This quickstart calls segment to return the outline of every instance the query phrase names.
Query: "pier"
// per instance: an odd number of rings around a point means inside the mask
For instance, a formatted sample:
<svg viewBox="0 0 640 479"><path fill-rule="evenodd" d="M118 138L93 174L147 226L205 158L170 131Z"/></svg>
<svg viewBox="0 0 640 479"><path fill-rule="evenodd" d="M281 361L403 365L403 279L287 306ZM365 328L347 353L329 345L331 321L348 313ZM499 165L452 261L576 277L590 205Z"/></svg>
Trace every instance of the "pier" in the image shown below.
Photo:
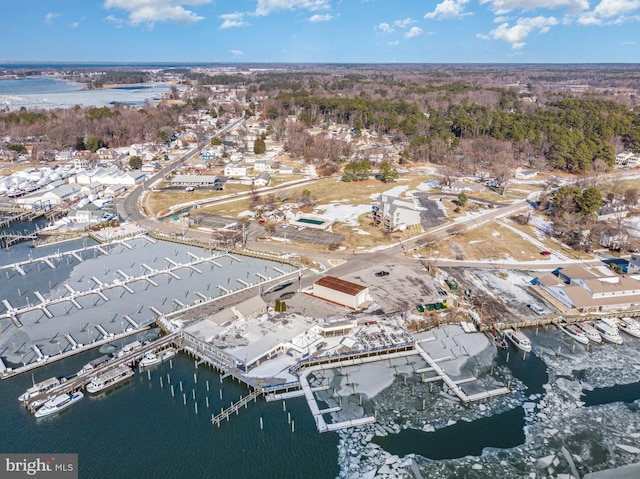
<svg viewBox="0 0 640 479"><path fill-rule="evenodd" d="M231 414L235 413L237 414L240 408L244 406L245 408L251 401L255 402L262 393L261 389L254 389L251 393L246 396L241 397L240 400L235 403L233 403L226 409L211 419L212 424L216 425L220 428L220 422L225 419L228 421Z"/></svg>
<svg viewBox="0 0 640 479"><path fill-rule="evenodd" d="M146 353L150 351L158 351L164 349L173 345L179 334L170 334L134 350L128 352L119 357L115 357L99 365L88 373L82 374L78 374L62 382L57 386L37 396L30 398L31 403L39 399L62 394L69 393L82 389L94 376L101 375L122 365L133 365L143 358ZM114 338L109 338L108 340L101 343L102 344L114 340ZM72 354L79 352L77 348ZM96 346L99 342L94 343Z"/></svg>

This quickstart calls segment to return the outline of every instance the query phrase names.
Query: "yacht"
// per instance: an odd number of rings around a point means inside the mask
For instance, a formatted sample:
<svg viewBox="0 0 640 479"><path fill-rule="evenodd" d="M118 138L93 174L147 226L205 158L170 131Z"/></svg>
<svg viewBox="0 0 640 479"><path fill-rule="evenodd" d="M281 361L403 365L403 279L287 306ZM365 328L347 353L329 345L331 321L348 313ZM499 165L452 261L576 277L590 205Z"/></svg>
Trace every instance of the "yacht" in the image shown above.
<svg viewBox="0 0 640 479"><path fill-rule="evenodd" d="M594 327L592 323L587 322L581 323L581 327L584 332L589 340L599 344L603 343L602 342L602 337L598 330Z"/></svg>
<svg viewBox="0 0 640 479"><path fill-rule="evenodd" d="M589 339L586 333L580 326L575 323L562 323L558 325L560 329L569 336L576 341L582 344L589 344Z"/></svg>
<svg viewBox="0 0 640 479"><path fill-rule="evenodd" d="M84 397L83 393L79 391L72 393L67 393L56 396L50 399L35 412L35 417L39 418L55 414L67 408Z"/></svg>
<svg viewBox="0 0 640 479"><path fill-rule="evenodd" d="M161 363L162 361L161 357L158 357L156 353L152 351L147 352L139 364L140 369L148 368Z"/></svg>
<svg viewBox="0 0 640 479"><path fill-rule="evenodd" d="M506 329L504 332L506 338L514 344L518 348L525 352L529 352L533 349L529 340L523 333L518 330L510 329Z"/></svg>
<svg viewBox="0 0 640 479"><path fill-rule="evenodd" d="M32 387L28 388L18 399L23 402L28 402L32 398L46 392L60 384L61 380L55 377L53 377L38 383L35 383Z"/></svg>
<svg viewBox="0 0 640 479"><path fill-rule="evenodd" d="M619 328L624 332L630 335L635 337L640 338L640 323L634 319L629 317L624 317L619 319L618 324Z"/></svg>
<svg viewBox="0 0 640 479"><path fill-rule="evenodd" d="M607 322L599 320L594 323L594 327L598 330L604 340L611 343L619 345L623 343L622 339L619 334L617 328L612 326Z"/></svg>
<svg viewBox="0 0 640 479"><path fill-rule="evenodd" d="M92 394L96 394L123 382L135 375L134 371L128 366L123 364L102 374L93 377L86 387L88 393Z"/></svg>

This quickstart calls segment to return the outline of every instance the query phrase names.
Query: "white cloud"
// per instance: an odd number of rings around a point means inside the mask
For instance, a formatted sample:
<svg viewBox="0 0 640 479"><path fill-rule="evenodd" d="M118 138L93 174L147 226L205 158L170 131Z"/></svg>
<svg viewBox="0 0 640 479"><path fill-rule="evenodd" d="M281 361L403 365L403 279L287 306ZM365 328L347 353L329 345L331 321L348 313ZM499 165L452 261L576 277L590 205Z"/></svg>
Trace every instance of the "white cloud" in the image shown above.
<svg viewBox="0 0 640 479"><path fill-rule="evenodd" d="M534 10L542 8L548 9L563 8L570 13L577 13L589 9L589 0L480 0L480 4L490 4L492 10L499 14L503 14L515 10Z"/></svg>
<svg viewBox="0 0 640 479"><path fill-rule="evenodd" d="M109 15L104 19L108 22L113 24L118 28L122 28L126 22L123 20L115 17L111 15Z"/></svg>
<svg viewBox="0 0 640 479"><path fill-rule="evenodd" d="M260 16L264 16L276 11L281 11L306 10L315 11L327 9L330 7L329 0L258 0L258 1L255 13Z"/></svg>
<svg viewBox="0 0 640 479"><path fill-rule="evenodd" d="M435 10L424 15L424 18L429 19L445 19L447 20L458 19L468 15L473 15L469 12L464 12L465 6L470 0L445 0L438 4L437 3Z"/></svg>
<svg viewBox="0 0 640 479"><path fill-rule="evenodd" d="M394 40L387 43L391 46L398 46L400 42L398 40Z"/></svg>
<svg viewBox="0 0 640 479"><path fill-rule="evenodd" d="M241 58L247 55L243 52L243 51L235 49L234 49L230 51L230 52L234 58Z"/></svg>
<svg viewBox="0 0 640 479"><path fill-rule="evenodd" d="M228 14L224 14L219 16L223 21L223 22L218 29L223 29L241 27L249 26L250 24L244 20L244 13L232 13Z"/></svg>
<svg viewBox="0 0 640 479"><path fill-rule="evenodd" d="M404 37L408 39L411 38L419 36L423 34L423 29L419 27L412 27L411 29L404 34Z"/></svg>
<svg viewBox="0 0 640 479"><path fill-rule="evenodd" d="M627 19L626 16L640 10L640 0L602 0L592 11L586 12L578 18L578 23L585 25L597 25L613 23L621 23Z"/></svg>
<svg viewBox="0 0 640 479"><path fill-rule="evenodd" d="M183 25L190 25L196 22L204 19L204 17L184 8L183 5L194 6L210 3L211 0L105 0L104 7L108 9L115 8L127 11L129 23L133 25L144 23L155 24L153 23L168 21Z"/></svg>
<svg viewBox="0 0 640 479"><path fill-rule="evenodd" d="M523 48L526 44L524 41L532 32L545 33L549 31L551 27L558 24L558 20L554 17L549 17L540 16L529 18L519 18L515 25L511 26L507 23L503 23L489 33L488 37L497 40L501 40L511 44L513 50L517 50ZM487 36L477 36L480 38L487 38Z"/></svg>
<svg viewBox="0 0 640 479"><path fill-rule="evenodd" d="M410 17L402 20L396 20L394 21L394 25L400 28L406 28L410 25L414 23L416 23L417 22Z"/></svg>
<svg viewBox="0 0 640 479"><path fill-rule="evenodd" d="M63 14L50 12L45 15L45 22L48 24L52 24L54 19L61 16Z"/></svg>
<svg viewBox="0 0 640 479"><path fill-rule="evenodd" d="M316 14L314 15L313 15L307 19L308 21L313 23L318 22L324 22L329 21L335 18L333 15L329 14Z"/></svg>
<svg viewBox="0 0 640 479"><path fill-rule="evenodd" d="M72 28L77 28L79 26L79 22L74 22L69 25Z"/></svg>
<svg viewBox="0 0 640 479"><path fill-rule="evenodd" d="M381 23L375 27L374 26L374 30L377 30L383 33L387 33L388 34L394 32L394 30L388 23L384 22L382 23Z"/></svg>

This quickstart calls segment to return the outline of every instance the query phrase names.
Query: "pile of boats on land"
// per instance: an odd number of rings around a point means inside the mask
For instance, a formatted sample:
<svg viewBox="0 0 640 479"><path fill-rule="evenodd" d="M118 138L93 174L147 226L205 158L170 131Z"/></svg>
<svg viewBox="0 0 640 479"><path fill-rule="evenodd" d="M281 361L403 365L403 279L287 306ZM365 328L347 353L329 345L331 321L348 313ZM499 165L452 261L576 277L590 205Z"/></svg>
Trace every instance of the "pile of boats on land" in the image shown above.
<svg viewBox="0 0 640 479"><path fill-rule="evenodd" d="M604 318L591 322L565 322L557 323L558 328L577 342L587 345L590 341L599 344L606 342L619 345L623 344L623 340L619 332L620 330L633 337L640 338L640 323L634 319L629 317L624 317L620 318ZM507 340L515 346L523 351L528 352L532 350L531 344L528 338L520 331L516 329L506 329L499 332L493 324L487 334L497 347L504 349L508 349L508 344Z"/></svg>
<svg viewBox="0 0 640 479"><path fill-rule="evenodd" d="M67 408L84 397L83 392L79 390L57 394L48 395L41 397L50 391L52 392L71 378L60 378L54 377L35 384L18 398L33 411L36 418L53 415ZM120 364L100 374L91 374L96 368L112 359L108 354L88 362L74 377L86 377L87 381L81 383L80 387L84 387L89 394L98 394L123 383L135 375L133 364ZM142 370L152 367L175 356L176 352L172 347L164 351L159 355L152 351L146 353L137 366ZM113 358L119 358L130 352L143 346L140 342L134 341L121 349Z"/></svg>

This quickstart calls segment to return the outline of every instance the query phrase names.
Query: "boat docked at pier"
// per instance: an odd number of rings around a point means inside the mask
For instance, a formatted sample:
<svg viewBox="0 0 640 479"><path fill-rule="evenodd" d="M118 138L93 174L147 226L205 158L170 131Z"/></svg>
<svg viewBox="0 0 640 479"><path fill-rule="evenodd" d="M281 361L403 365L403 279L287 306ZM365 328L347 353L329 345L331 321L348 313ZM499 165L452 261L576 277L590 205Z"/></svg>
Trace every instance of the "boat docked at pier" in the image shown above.
<svg viewBox="0 0 640 479"><path fill-rule="evenodd" d="M512 329L505 329L504 332L506 338L511 342L518 348L525 352L529 352L533 349L529 340L521 331Z"/></svg>
<svg viewBox="0 0 640 479"><path fill-rule="evenodd" d="M51 398L35 411L34 416L38 418L49 416L57 413L67 408L84 397L84 394L80 391L72 393L65 393Z"/></svg>
<svg viewBox="0 0 640 479"><path fill-rule="evenodd" d="M176 355L176 350L173 348L169 348L165 350L164 350L161 355L161 361L166 361L172 358Z"/></svg>
<svg viewBox="0 0 640 479"><path fill-rule="evenodd" d="M498 349L508 349L508 344L504 336L501 332L496 329L494 324L492 324L490 329L485 333Z"/></svg>
<svg viewBox="0 0 640 479"><path fill-rule="evenodd" d="M146 369L161 363L162 362L162 358L158 356L155 352L149 350L145 355L139 364L140 369Z"/></svg>
<svg viewBox="0 0 640 479"><path fill-rule="evenodd" d="M141 342L136 340L122 347L114 356L114 357L118 358L123 356L130 352L131 352L138 349L142 347L143 345Z"/></svg>
<svg viewBox="0 0 640 479"><path fill-rule="evenodd" d="M95 369L99 366L111 359L111 356L107 355L103 355L93 360L88 363L79 371L77 375L79 376L91 373Z"/></svg>
<svg viewBox="0 0 640 479"><path fill-rule="evenodd" d="M558 326L563 332L576 341L582 344L589 344L589 339L586 333L578 324L574 323L560 323Z"/></svg>
<svg viewBox="0 0 640 479"><path fill-rule="evenodd" d="M59 385L64 379L62 380L56 377L53 377L37 383L36 383L31 387L26 390L18 399L22 402L28 402L32 398L46 392Z"/></svg>
<svg viewBox="0 0 640 479"><path fill-rule="evenodd" d="M129 366L123 364L102 374L93 377L86 387L87 392L91 394L97 394L115 386L133 377L135 373Z"/></svg>
<svg viewBox="0 0 640 479"><path fill-rule="evenodd" d="M599 320L594 323L594 326L600 334L605 341L615 344L621 345L623 342L616 327L607 322Z"/></svg>
<svg viewBox="0 0 640 479"><path fill-rule="evenodd" d="M617 322L619 329L628 334L636 338L640 338L640 323L634 319L629 317L621 317Z"/></svg>
<svg viewBox="0 0 640 479"><path fill-rule="evenodd" d="M581 328L585 333L589 340L598 344L602 344L602 337L598 330L594 327L592 323L586 322L581 324Z"/></svg>

